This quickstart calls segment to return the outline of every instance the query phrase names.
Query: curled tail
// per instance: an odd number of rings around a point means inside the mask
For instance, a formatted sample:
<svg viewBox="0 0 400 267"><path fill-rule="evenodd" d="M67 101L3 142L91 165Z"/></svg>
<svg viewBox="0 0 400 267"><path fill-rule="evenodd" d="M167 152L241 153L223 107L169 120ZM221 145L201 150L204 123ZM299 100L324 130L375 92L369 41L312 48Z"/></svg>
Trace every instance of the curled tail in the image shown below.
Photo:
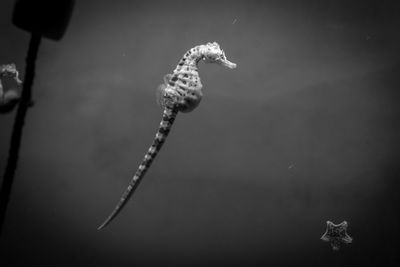
<svg viewBox="0 0 400 267"><path fill-rule="evenodd" d="M112 221L118 214L122 209L132 195L135 190L144 176L146 172L149 168L152 162L161 148L167 137L178 112L178 108L175 107L171 108L165 108L163 113L163 117L156 135L154 140L151 146L145 156L143 160L118 203L112 212L104 222L98 228L98 230L102 229Z"/></svg>

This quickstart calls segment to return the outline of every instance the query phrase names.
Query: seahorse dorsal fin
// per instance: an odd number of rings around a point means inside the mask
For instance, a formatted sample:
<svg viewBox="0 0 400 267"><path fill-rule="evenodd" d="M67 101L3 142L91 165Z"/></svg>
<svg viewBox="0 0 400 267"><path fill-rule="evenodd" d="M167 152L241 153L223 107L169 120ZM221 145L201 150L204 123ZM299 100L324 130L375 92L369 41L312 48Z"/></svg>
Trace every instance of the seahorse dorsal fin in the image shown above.
<svg viewBox="0 0 400 267"><path fill-rule="evenodd" d="M165 89L167 86L167 84L161 84L157 87L156 92L156 101L160 108L161 107L163 109L165 108L164 95ZM168 75L167 73L166 77Z"/></svg>

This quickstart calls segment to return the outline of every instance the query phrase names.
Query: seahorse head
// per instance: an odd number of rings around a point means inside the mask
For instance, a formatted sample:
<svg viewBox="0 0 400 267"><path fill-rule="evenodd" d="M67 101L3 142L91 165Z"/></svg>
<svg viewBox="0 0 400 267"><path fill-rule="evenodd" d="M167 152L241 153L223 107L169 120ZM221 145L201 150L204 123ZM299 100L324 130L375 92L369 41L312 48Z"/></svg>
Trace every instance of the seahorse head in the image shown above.
<svg viewBox="0 0 400 267"><path fill-rule="evenodd" d="M227 60L227 59L224 52L220 47L218 43L214 42L212 43L206 43L208 44L202 46L201 49L201 53L203 57L203 60L207 63L216 63L232 69L236 68L236 64Z"/></svg>

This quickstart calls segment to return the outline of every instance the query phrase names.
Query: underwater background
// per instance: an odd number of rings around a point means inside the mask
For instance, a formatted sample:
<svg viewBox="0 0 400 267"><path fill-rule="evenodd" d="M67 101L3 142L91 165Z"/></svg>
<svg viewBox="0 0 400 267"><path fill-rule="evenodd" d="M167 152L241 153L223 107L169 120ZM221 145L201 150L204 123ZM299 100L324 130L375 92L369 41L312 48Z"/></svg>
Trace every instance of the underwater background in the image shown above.
<svg viewBox="0 0 400 267"><path fill-rule="evenodd" d="M4 266L120 266L165 265L318 266L392 266L399 263L400 157L400 22L399 1L176 1L81 0L76 2L73 15L64 38L59 42L43 39L38 54L33 92L34 105L27 114L18 166L0 245L1 261ZM220 44L229 60L239 65L233 70L200 62L199 71L203 86L204 97L199 107L191 113L178 115L167 141L134 195L119 216L105 230L96 230L116 204L154 138L162 113L156 103L155 90L187 50L197 45L215 41ZM29 34L11 25L14 0L3 0L0 9L0 64L16 63L23 79ZM345 220L349 223L348 232L354 241L336 251L320 239L325 230L327 220L339 223ZM5 168L15 112L0 117L0 171Z"/></svg>

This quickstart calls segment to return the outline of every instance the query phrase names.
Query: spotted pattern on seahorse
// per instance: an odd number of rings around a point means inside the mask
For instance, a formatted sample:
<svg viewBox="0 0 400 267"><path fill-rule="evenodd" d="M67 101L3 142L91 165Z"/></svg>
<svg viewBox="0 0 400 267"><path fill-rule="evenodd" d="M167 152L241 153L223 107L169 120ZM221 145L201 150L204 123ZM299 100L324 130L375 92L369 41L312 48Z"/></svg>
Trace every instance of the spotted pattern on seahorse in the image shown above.
<svg viewBox="0 0 400 267"><path fill-rule="evenodd" d="M159 97L158 102L164 110L162 120L152 144L145 155L135 174L131 180L122 196L114 209L104 222L98 229L102 229L107 225L115 218L125 205L137 187L159 151L164 143L169 133L178 112L190 112L198 106L202 98L202 86L198 72L198 64L201 59L208 63L217 63L232 69L236 68L236 64L227 60L224 52L216 42L197 46L187 51L179 62L172 74L168 74L164 76L164 83L159 86L157 90Z"/></svg>

